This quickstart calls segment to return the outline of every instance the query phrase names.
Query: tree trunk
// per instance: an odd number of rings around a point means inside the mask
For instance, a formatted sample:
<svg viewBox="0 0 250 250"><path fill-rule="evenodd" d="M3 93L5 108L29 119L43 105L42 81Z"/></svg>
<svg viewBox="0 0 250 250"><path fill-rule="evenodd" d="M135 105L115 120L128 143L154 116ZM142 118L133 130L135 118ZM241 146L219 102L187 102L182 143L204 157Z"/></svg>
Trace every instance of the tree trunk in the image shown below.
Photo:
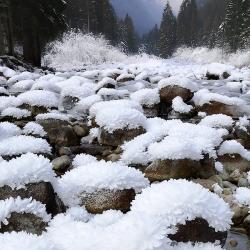
<svg viewBox="0 0 250 250"><path fill-rule="evenodd" d="M39 32L37 27L35 18L31 16L30 9L26 9L22 12L24 13L23 18L23 52L24 60L33 65L39 67L41 66L41 52L40 43Z"/></svg>

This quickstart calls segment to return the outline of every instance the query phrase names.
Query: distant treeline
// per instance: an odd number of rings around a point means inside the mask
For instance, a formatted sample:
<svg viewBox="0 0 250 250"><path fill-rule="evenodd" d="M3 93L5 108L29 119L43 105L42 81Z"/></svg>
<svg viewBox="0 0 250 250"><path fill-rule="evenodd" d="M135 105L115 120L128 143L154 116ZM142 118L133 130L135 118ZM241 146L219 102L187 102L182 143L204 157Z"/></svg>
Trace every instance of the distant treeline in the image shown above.
<svg viewBox="0 0 250 250"><path fill-rule="evenodd" d="M155 26L149 33L140 38L136 33L131 17L128 15L122 20L118 18L109 0L9 0L0 0L0 5L3 1L7 7L1 12L6 21L6 25L0 23L0 30L5 31L0 34L0 44L7 40L11 42L13 47L18 48L23 55L25 60L37 66L41 65L41 54L47 43L57 37L65 31L71 29L81 30L83 32L91 32L95 34L102 34L114 45L120 45L127 53L137 53L140 47L144 47L147 53L158 55L165 58L171 56L174 51L177 47L184 46L194 47L201 46L206 46L211 48L217 46L221 47L230 52L245 48L249 46L250 32L250 0L205 0L201 1L193 0L184 0L177 17L173 13L170 4L167 3L163 13L162 20L160 27ZM2 35L8 33L8 39Z"/></svg>

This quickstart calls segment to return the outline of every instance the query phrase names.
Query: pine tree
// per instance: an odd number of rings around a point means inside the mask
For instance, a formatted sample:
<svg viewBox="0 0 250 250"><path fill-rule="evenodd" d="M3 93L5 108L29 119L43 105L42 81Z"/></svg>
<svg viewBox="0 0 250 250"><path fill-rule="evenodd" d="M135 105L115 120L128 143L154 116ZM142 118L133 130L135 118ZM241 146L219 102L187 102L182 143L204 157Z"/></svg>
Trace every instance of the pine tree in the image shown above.
<svg viewBox="0 0 250 250"><path fill-rule="evenodd" d="M172 11L172 9L168 1L164 10L160 29L160 33L159 50L161 56L165 58L166 58L172 55L176 46L176 30L177 24L176 19Z"/></svg>
<svg viewBox="0 0 250 250"><path fill-rule="evenodd" d="M156 24L153 29L143 36L142 40L144 45L146 48L146 53L149 54L159 55L159 34L160 36L158 25Z"/></svg>
<svg viewBox="0 0 250 250"><path fill-rule="evenodd" d="M241 14L242 8L242 0L228 0L228 2L226 10L226 15L224 23L224 36L225 42L230 52L234 52L240 47L241 39L241 34L242 16L242 12Z"/></svg>
<svg viewBox="0 0 250 250"><path fill-rule="evenodd" d="M136 34L132 18L127 14L123 22L123 27L124 29L123 34L123 38L124 40L122 41L124 44L127 50L127 52L134 53L136 53L138 49L137 36L137 34Z"/></svg>
<svg viewBox="0 0 250 250"><path fill-rule="evenodd" d="M243 9L241 10L242 16L242 22L240 28L240 46L242 49L246 48L250 48L250 1L248 0L243 0L242 3L241 8Z"/></svg>
<svg viewBox="0 0 250 250"><path fill-rule="evenodd" d="M196 46L197 42L198 26L198 20L197 9L196 0L184 0L180 8L180 9L177 20L177 39L178 45L183 45L192 47Z"/></svg>

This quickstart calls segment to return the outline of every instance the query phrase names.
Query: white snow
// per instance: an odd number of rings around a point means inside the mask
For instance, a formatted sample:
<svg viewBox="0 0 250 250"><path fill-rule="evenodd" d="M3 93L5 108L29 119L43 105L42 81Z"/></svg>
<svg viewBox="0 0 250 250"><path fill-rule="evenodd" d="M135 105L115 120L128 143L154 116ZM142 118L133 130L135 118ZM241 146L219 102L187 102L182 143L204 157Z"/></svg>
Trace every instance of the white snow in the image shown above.
<svg viewBox="0 0 250 250"><path fill-rule="evenodd" d="M0 124L0 142L4 139L14 136L22 135L21 134L21 129L16 125L12 123L8 122L3 122L1 123Z"/></svg>
<svg viewBox="0 0 250 250"><path fill-rule="evenodd" d="M34 200L31 199L33 198L27 199L20 199L22 198L18 197L15 199L11 197L11 198L4 200L0 200L0 228L2 223L5 225L8 225L8 220L11 216L11 214L15 212L18 213L22 214L24 213L37 215L35 216L42 218L44 222L49 222L51 218L51 216L47 214L45 206L39 202Z"/></svg>
<svg viewBox="0 0 250 250"><path fill-rule="evenodd" d="M73 167L77 167L86 165L88 164L97 162L97 161L96 157L86 154L78 154L80 155L76 155L75 158L74 158L72 163Z"/></svg>
<svg viewBox="0 0 250 250"><path fill-rule="evenodd" d="M177 86L188 89L192 91L196 91L197 89L197 84L193 81L185 77L179 77L174 76L160 80L160 82L158 84L158 88L161 89L168 86Z"/></svg>
<svg viewBox="0 0 250 250"><path fill-rule="evenodd" d="M7 116L19 119L24 118L31 116L31 112L29 110L16 108L14 107L10 107L5 109L1 112L1 116Z"/></svg>
<svg viewBox="0 0 250 250"><path fill-rule="evenodd" d="M146 126L146 117L140 112L134 109L125 108L123 109L118 109L115 107L111 108L107 108L102 110L98 112L95 118L96 123L102 128L111 133L116 130L121 129L133 129Z"/></svg>
<svg viewBox="0 0 250 250"><path fill-rule="evenodd" d="M26 184L33 183L38 183L42 181L45 182L53 182L55 174L52 169L52 166L49 160L42 156L38 156L32 153L28 153L21 156L22 157L15 158L9 161L1 161L0 164L1 175L0 176L0 188L6 185L11 187L13 189L18 189L23 188Z"/></svg>
<svg viewBox="0 0 250 250"><path fill-rule="evenodd" d="M50 120L48 119L55 120L68 121L70 120L70 116L67 115L62 113L56 112L49 112L51 113L46 113L37 115L36 118L37 121L42 120Z"/></svg>
<svg viewBox="0 0 250 250"><path fill-rule="evenodd" d="M221 145L218 152L218 155L232 154L238 154L242 157L249 161L250 161L250 151L246 150L240 143L235 140L227 140L229 141L224 141Z"/></svg>
<svg viewBox="0 0 250 250"><path fill-rule="evenodd" d="M152 107L155 105L160 103L160 98L158 89L157 88L155 89L145 89L139 90L131 94L130 97L132 100L137 102L141 105L145 107Z"/></svg>
<svg viewBox="0 0 250 250"><path fill-rule="evenodd" d="M46 154L50 154L51 152L51 147L46 140L40 138L36 138L31 136L18 135L20 136L15 136L4 139L0 141L0 155L5 156L11 156L24 154L29 152L33 153Z"/></svg>
<svg viewBox="0 0 250 250"><path fill-rule="evenodd" d="M58 98L55 93L51 92L52 91L40 90L30 90L32 91L28 91L21 94L17 97L20 103L20 105L24 104L28 104L32 106L41 106L49 108L58 106Z"/></svg>
<svg viewBox="0 0 250 250"><path fill-rule="evenodd" d="M26 124L23 129L22 133L26 135L35 135L43 137L47 134L44 130L42 126L39 124L34 122L30 122Z"/></svg>
<svg viewBox="0 0 250 250"><path fill-rule="evenodd" d="M236 97L228 97L228 96L210 92L208 89L201 89L194 94L193 100L196 106L203 106L204 104L209 103L213 101L222 103L228 105L232 105L239 106L243 104L244 104L244 102L243 100Z"/></svg>
<svg viewBox="0 0 250 250"><path fill-rule="evenodd" d="M56 190L60 197L66 205L71 206L80 205L81 200L81 196L85 193L92 193L98 190L106 189L111 190L118 190L131 189L140 190L148 185L150 183L148 181L140 171L133 168L130 168L120 163L114 163L102 161L96 162L90 158L91 159L86 159L86 156L84 160L86 164L79 166L68 172L59 179L56 186ZM78 158L78 162L75 162L75 164L81 163L82 159Z"/></svg>
<svg viewBox="0 0 250 250"><path fill-rule="evenodd" d="M199 124L202 125L215 128L228 128L232 127L233 123L234 123L233 119L229 116L221 114L214 114L216 115L205 116L207 117L203 118Z"/></svg>
<svg viewBox="0 0 250 250"><path fill-rule="evenodd" d="M193 108L193 106L192 105L188 105L184 102L182 98L178 96L179 97L174 98L172 102L172 106L173 110L179 113L189 113Z"/></svg>
<svg viewBox="0 0 250 250"><path fill-rule="evenodd" d="M240 187L236 189L236 194L235 192L234 197L237 203L241 205L249 206L250 208L250 189L245 187Z"/></svg>

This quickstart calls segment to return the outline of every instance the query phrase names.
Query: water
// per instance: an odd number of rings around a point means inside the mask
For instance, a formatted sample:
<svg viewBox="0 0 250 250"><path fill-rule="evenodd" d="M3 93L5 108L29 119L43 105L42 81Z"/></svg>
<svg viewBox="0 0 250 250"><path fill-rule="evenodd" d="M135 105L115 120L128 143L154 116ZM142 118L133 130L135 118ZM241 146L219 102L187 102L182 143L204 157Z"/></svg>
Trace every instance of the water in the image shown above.
<svg viewBox="0 0 250 250"><path fill-rule="evenodd" d="M244 234L239 233L232 231L230 232L229 232L227 241L226 246L226 250L250 250L250 240L248 236ZM238 244L235 247L230 244L230 241L237 241Z"/></svg>

